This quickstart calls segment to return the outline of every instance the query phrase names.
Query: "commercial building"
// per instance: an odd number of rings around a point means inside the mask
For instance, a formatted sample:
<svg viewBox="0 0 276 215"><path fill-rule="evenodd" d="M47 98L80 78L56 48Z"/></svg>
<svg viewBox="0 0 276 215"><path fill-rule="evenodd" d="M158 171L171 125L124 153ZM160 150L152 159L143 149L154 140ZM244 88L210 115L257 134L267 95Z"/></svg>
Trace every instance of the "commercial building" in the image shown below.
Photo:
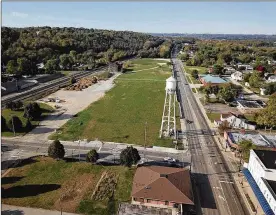
<svg viewBox="0 0 276 215"><path fill-rule="evenodd" d="M252 141L254 145L265 148L275 148L276 150L276 136L274 135L268 135L260 134L256 132L249 131L245 131L243 132L224 132L224 138L226 142L227 146L228 146L234 149L238 149L239 147L239 142L243 140L243 139Z"/></svg>
<svg viewBox="0 0 276 215"><path fill-rule="evenodd" d="M147 206L164 207L179 207L183 210L193 208L194 204L190 176L190 172L188 168L177 168L158 166L144 166L137 169L133 180L132 193L132 204L138 204Z"/></svg>
<svg viewBox="0 0 276 215"><path fill-rule="evenodd" d="M251 150L250 153L249 164L244 166L247 167L243 169L243 172L250 185L256 196L266 215L275 215L276 213L276 155L276 151L258 150Z"/></svg>
<svg viewBox="0 0 276 215"><path fill-rule="evenodd" d="M217 76L207 75L200 75L200 79L201 83L205 86L209 84L214 85L218 85L227 83L228 82L223 79Z"/></svg>

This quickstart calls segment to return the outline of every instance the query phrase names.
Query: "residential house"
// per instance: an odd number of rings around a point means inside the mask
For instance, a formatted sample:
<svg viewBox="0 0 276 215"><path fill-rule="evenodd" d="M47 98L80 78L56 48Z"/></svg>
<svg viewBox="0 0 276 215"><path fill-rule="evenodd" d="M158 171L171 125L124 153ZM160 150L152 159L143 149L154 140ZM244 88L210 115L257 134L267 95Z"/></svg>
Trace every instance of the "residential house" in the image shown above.
<svg viewBox="0 0 276 215"><path fill-rule="evenodd" d="M244 175L252 189L260 204L263 210L266 215L272 215L276 214L276 151L262 150L250 150L249 162L243 170Z"/></svg>
<svg viewBox="0 0 276 215"><path fill-rule="evenodd" d="M247 64L238 64L238 66L237 64L238 68L244 67L245 69L245 70L249 71L253 71L253 67L251 65Z"/></svg>
<svg viewBox="0 0 276 215"><path fill-rule="evenodd" d="M207 75L200 75L200 78L199 79L204 86L208 85L209 84L214 85L218 85L227 83L228 82L223 79L217 76Z"/></svg>
<svg viewBox="0 0 276 215"><path fill-rule="evenodd" d="M227 121L229 124L229 125L231 128L240 129L255 130L257 126L250 123L244 118L242 118L238 116L233 113L229 113L227 114L221 114L220 116L220 120L214 120L214 125L218 127L223 121Z"/></svg>
<svg viewBox="0 0 276 215"><path fill-rule="evenodd" d="M231 79L238 81L242 81L243 79L243 74L241 72L237 71L232 74L231 75Z"/></svg>
<svg viewBox="0 0 276 215"><path fill-rule="evenodd" d="M236 70L232 67L224 67L224 74L226 75L230 75L236 72Z"/></svg>
<svg viewBox="0 0 276 215"><path fill-rule="evenodd" d="M194 205L192 189L190 176L190 172L188 168L177 168L158 166L142 166L137 169L133 181L132 191L131 195L132 199L132 204L141 204L146 206L165 207L170 207L193 208Z"/></svg>
<svg viewBox="0 0 276 215"><path fill-rule="evenodd" d="M253 100L247 100L239 99L238 101L237 99L237 104L238 104L237 108L243 113L255 113L257 111L262 110L265 105L265 103L261 101Z"/></svg>
<svg viewBox="0 0 276 215"><path fill-rule="evenodd" d="M268 77L267 82L269 83L276 82L276 75L271 75L273 76Z"/></svg>

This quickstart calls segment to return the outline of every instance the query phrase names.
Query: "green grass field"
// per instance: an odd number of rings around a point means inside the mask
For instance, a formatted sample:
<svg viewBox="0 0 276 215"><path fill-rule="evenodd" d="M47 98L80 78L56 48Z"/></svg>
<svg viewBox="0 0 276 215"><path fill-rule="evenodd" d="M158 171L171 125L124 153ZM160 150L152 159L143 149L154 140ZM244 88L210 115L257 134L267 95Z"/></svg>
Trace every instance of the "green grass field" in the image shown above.
<svg viewBox="0 0 276 215"><path fill-rule="evenodd" d="M118 77L115 81L115 87L110 90L103 98L91 104L88 108L81 112L75 117L67 122L64 126L59 129L58 132L50 137L52 139L57 138L63 140L71 140L84 139L93 140L97 138L103 141L119 142L144 145L144 141L145 123L147 123L147 146L157 145L162 146L172 146L171 140L160 140L158 137L161 121L165 96L165 80L172 74L166 61L149 59L138 59L132 61L132 66L128 68L127 72ZM180 127L179 118L178 104L176 104L177 110L177 126ZM160 66L157 63L165 63L164 65Z"/></svg>
<svg viewBox="0 0 276 215"><path fill-rule="evenodd" d="M220 118L220 113L206 113L210 121L213 123L215 119L216 119L216 120Z"/></svg>
<svg viewBox="0 0 276 215"><path fill-rule="evenodd" d="M205 74L207 70L207 68L205 67L189 66L184 66L185 71L190 74L191 74L192 70L198 70L198 73L201 74Z"/></svg>
<svg viewBox="0 0 276 215"><path fill-rule="evenodd" d="M11 205L58 210L62 207L62 210L68 212L79 212L94 215L102 215L115 214L117 210L119 202L130 200L130 195L135 168L129 168L121 166L109 166L95 165L83 162L73 162L62 160L57 161L47 157L36 157L25 160L20 166L13 169L4 177L2 177L2 197L2 203ZM113 194L113 198L98 200L91 199L92 194L101 176L105 172L111 173L117 176L117 184ZM59 199L62 198L61 205Z"/></svg>
<svg viewBox="0 0 276 215"><path fill-rule="evenodd" d="M24 126L26 125L27 119L23 117L24 113L24 108L21 109L16 111L15 111L8 109L2 109L2 113L1 114L6 120L7 123L11 118L11 116L18 116L21 120ZM40 120L36 121L31 121L31 122L33 126L37 126L41 120L42 120L47 116L54 111L54 108L44 103L38 103L40 107L42 110L42 114ZM10 137L14 135L12 131L6 131L2 132L1 130L1 135L3 136ZM16 132L16 135L21 135L29 132L31 130L23 130L19 132ZM29 102L24 102L24 106L25 105Z"/></svg>

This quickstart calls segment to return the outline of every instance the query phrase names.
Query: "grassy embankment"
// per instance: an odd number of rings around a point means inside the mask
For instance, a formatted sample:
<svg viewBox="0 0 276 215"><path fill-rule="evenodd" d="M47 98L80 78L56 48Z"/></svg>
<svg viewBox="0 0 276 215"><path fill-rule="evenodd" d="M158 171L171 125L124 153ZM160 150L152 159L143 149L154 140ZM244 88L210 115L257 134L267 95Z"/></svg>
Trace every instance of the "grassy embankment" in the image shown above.
<svg viewBox="0 0 276 215"><path fill-rule="evenodd" d="M165 80L171 75L171 71L166 61L149 59L138 59L132 61L132 66L128 68L128 71L120 76L115 80L115 87L108 92L103 98L93 103L86 109L80 112L77 116L70 120L53 135L49 138L57 138L63 140L71 140L84 139L93 140L97 138L103 141L119 142L144 145L145 133L145 125L147 122L146 131L146 145L150 146L154 145L172 147L171 140L158 139L165 95ZM177 127L180 129L178 105L176 105L177 119ZM158 64L160 62L162 66Z"/></svg>
<svg viewBox="0 0 276 215"><path fill-rule="evenodd" d="M19 206L41 208L53 210L62 210L68 212L75 212L94 215L104 215L115 214L117 210L119 202L130 200L130 195L135 168L129 168L121 166L109 166L93 165L89 163L77 162L73 162L62 160L57 161L47 157L37 157L26 160L17 167L12 169L6 176L2 178L2 203ZM96 194L92 195L97 184L103 173L108 173L107 180L103 180L99 184Z"/></svg>
<svg viewBox="0 0 276 215"><path fill-rule="evenodd" d="M11 116L15 116L19 117L22 122L23 126L25 126L27 121L27 119L23 117L24 113L24 108L22 108L18 110L14 110L6 109L7 108L3 109L1 115L5 118L7 123L11 118ZM35 120L31 121L31 122L34 127L40 124L38 123L54 111L54 108L44 103L38 103L40 107L42 110L42 114L39 120ZM1 131L1 135L6 137L10 137L14 135L12 131ZM27 130L23 128L20 132L16 132L16 135L22 135L27 133L31 130ZM28 102L24 102L24 105L28 104Z"/></svg>

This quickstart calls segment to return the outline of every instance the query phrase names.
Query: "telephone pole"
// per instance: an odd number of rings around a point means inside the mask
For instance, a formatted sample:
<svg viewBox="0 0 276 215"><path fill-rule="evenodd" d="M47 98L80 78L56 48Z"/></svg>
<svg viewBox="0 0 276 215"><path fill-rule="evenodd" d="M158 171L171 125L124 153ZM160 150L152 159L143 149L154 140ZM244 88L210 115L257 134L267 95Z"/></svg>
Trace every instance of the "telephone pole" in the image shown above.
<svg viewBox="0 0 276 215"><path fill-rule="evenodd" d="M147 122L145 122L145 126L144 135L144 148L146 148L146 142L147 138L146 140L147 136Z"/></svg>

